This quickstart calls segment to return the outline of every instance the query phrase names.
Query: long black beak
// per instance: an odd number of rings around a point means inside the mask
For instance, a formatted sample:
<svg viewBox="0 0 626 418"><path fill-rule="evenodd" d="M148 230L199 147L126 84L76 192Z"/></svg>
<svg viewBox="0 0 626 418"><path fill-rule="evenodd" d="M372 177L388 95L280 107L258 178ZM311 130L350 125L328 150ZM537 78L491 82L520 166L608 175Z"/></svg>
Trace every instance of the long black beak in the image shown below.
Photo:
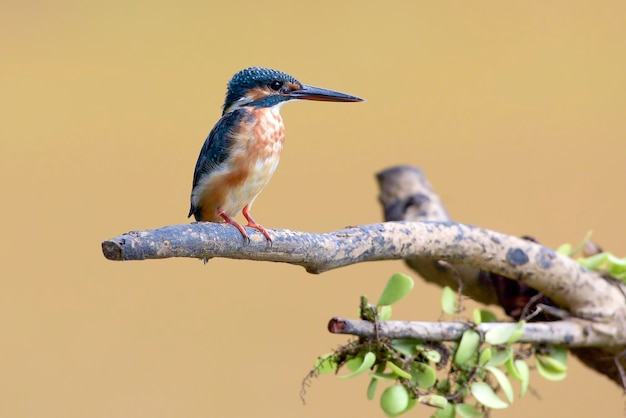
<svg viewBox="0 0 626 418"><path fill-rule="evenodd" d="M295 99L307 100L341 102L355 102L364 101L361 98L335 91L306 85L303 85L301 89L296 90L289 92L289 97Z"/></svg>

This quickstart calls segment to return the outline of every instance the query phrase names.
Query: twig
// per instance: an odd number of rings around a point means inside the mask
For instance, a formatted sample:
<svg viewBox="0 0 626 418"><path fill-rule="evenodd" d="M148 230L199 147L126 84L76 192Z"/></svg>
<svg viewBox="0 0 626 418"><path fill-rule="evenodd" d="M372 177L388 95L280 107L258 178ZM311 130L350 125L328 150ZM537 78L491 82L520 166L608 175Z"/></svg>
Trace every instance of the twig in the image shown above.
<svg viewBox="0 0 626 418"><path fill-rule="evenodd" d="M606 345L611 336L607 335L607 327L603 324L580 320L564 320L564 321L528 323L524 326L523 335L518 342L535 344L542 343L561 345L566 345L570 347L585 346L599 346ZM378 335L383 338L400 339L412 339L432 341L458 341L465 331L472 328L472 324L464 322L420 322L398 321L381 321L379 325ZM373 337L376 332L373 322L361 320L352 320L336 317L330 320L328 328L331 333L352 335L360 337ZM483 323L477 326L478 332L485 333L492 329L511 325L511 323L495 323ZM617 341L618 344L625 344L626 340Z"/></svg>

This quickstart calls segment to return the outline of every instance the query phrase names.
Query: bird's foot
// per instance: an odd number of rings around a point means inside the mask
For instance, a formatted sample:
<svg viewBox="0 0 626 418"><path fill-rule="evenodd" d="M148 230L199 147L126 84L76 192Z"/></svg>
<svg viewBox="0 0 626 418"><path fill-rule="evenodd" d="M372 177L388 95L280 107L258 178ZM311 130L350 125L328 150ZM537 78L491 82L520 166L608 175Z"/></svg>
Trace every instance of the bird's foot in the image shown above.
<svg viewBox="0 0 626 418"><path fill-rule="evenodd" d="M273 242L268 231L261 225L256 222L251 216L249 212L249 207L245 206L242 212L244 216L248 222L247 226L255 229L262 233L266 239L267 244L271 247Z"/></svg>
<svg viewBox="0 0 626 418"><path fill-rule="evenodd" d="M250 243L250 239L248 235L243 226L234 220L230 217L224 212L223 211L219 211L218 213L221 218L227 223L237 228L244 240L244 244L246 244L246 245Z"/></svg>
<svg viewBox="0 0 626 418"><path fill-rule="evenodd" d="M267 230L261 225L255 222L248 222L247 226L255 229L262 233L266 239L267 244L271 247L273 242Z"/></svg>

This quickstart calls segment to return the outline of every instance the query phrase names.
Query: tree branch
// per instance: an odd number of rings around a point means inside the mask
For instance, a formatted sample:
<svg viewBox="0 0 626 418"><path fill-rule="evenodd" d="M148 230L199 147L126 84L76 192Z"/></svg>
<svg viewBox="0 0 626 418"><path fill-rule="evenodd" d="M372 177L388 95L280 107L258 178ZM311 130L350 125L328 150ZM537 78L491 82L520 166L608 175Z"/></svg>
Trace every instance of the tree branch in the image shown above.
<svg viewBox="0 0 626 418"><path fill-rule="evenodd" d="M376 330L373 322L362 320L352 320L336 317L330 320L328 328L331 333L352 335L360 337L381 337L393 339L414 339L432 341L458 341L465 331L473 328L466 322L420 322L398 321L385 321L379 322ZM524 325L523 336L517 341L522 343L566 345L570 347L589 346L601 346L607 343L606 325L577 319L569 319L563 321L528 323ZM507 326L511 323L493 323L482 323L475 328L482 334L492 329Z"/></svg>
<svg viewBox="0 0 626 418"><path fill-rule="evenodd" d="M623 284L582 268L573 260L533 242L472 226L450 222L446 210L419 169L403 166L383 171L377 175L381 191L380 196L386 220L395 222L360 226L328 233L316 234L285 230L272 230L273 245L269 245L257 231L248 229L252 241L245 246L238 231L230 225L211 223L199 223L169 226L152 230L134 231L103 242L102 249L106 258L113 260L137 260L176 257L207 259L215 257L280 262L303 266L308 272L315 273L367 261L403 259L427 281L462 290L463 294L486 304L498 302L491 280L481 272L489 272L522 282L544 294L578 318L548 324L535 324L530 330L553 333L555 340L564 341L570 337L575 344L601 346L576 348L572 350L583 362L617 382L621 379L614 358L624 365L624 357L616 357L626 349L626 291ZM353 329L370 326L351 322ZM459 330L452 326L449 336L456 336Z"/></svg>
<svg viewBox="0 0 626 418"><path fill-rule="evenodd" d="M440 199L435 193L420 169L409 166L398 166L380 172L377 176L380 189L380 201L383 206L385 219L389 221L410 221L429 220L448 221L449 217ZM619 340L622 341L625 328L626 304L611 304L598 316L597 321L605 324L605 344L600 347L579 347L571 350L584 364L600 373L605 375L626 389L626 381L623 377L626 366L625 344L612 342L612 335L620 335ZM424 257L416 256L405 259L406 263L427 281L442 286L449 286L457 291L462 283L462 293L480 302L487 304L498 302L493 285L490 280L481 280L483 275L480 269L465 265L454 268L439 268L440 263ZM602 304L592 302L596 297L601 301L604 297L604 291L597 292L591 287L587 296L591 304L602 311ZM623 284L613 283L620 293L624 295ZM603 278L597 277L596 283L603 282ZM519 279L514 276L506 276L511 279ZM614 301L621 299L616 295Z"/></svg>
<svg viewBox="0 0 626 418"><path fill-rule="evenodd" d="M519 280L538 290L579 317L601 320L607 315L613 316L623 305L624 298L619 285L603 279L596 273L582 269L574 260L535 243L476 227L448 222L388 222L345 229L331 233L315 234L284 230L272 230L273 245L269 246L259 234L252 234L250 245L242 245L241 237L235 229L228 225L212 223L199 223L169 226L157 229L131 232L104 242L102 246L106 257L113 260L136 260L175 257L207 258L220 257L289 263L302 266L309 272L317 273L361 262L398 259L418 256L427 260L465 265Z"/></svg>
<svg viewBox="0 0 626 418"><path fill-rule="evenodd" d="M436 221L447 222L451 220L442 202L420 169L412 166L397 166L382 171L376 175L380 188L379 200L383 207L384 221ZM450 268L436 260L418 255L404 259L408 266L415 271L426 281L443 287L447 286L457 291L462 287L462 293L476 301L489 305L498 303L498 297L490 279L483 274L480 269L464 264Z"/></svg>

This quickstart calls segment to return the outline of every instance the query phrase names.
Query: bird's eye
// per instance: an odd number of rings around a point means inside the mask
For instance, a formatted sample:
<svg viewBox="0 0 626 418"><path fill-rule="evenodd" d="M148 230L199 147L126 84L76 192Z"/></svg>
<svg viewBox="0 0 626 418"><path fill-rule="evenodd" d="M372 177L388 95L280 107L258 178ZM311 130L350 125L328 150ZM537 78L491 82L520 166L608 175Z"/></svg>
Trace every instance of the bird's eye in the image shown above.
<svg viewBox="0 0 626 418"><path fill-rule="evenodd" d="M283 86L283 82L277 80L273 80L269 85L271 89L275 91L279 91L282 87Z"/></svg>

